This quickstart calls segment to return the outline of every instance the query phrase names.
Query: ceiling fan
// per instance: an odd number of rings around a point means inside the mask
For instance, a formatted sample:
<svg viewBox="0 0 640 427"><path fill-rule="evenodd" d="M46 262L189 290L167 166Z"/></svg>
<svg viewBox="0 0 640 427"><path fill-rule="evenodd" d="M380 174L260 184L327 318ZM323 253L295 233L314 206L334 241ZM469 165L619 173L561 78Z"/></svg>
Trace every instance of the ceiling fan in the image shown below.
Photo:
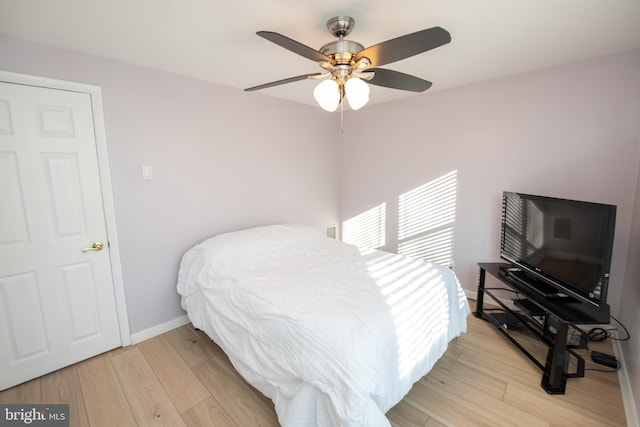
<svg viewBox="0 0 640 427"><path fill-rule="evenodd" d="M307 74L288 78L248 88L244 91L253 91L307 79L323 79L314 90L314 96L322 108L328 111L335 111L345 95L351 108L355 110L365 105L369 98L369 87L366 83L389 88L415 92L422 92L428 89L433 83L417 77L396 71L377 67L395 62L435 48L450 42L451 38L449 32L440 27L434 27L402 36L365 48L359 43L344 38L351 32L355 24L354 18L347 16L337 16L328 20L327 29L338 39L327 44L316 50L278 33L267 31L260 31L256 34L295 53L318 63L325 72Z"/></svg>

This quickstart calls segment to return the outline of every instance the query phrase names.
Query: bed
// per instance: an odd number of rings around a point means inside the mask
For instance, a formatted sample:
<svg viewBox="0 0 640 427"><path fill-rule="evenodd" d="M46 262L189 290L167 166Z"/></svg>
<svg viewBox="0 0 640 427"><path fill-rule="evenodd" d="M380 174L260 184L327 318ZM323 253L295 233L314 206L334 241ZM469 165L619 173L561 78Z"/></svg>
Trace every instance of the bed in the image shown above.
<svg viewBox="0 0 640 427"><path fill-rule="evenodd" d="M328 238L310 227L284 224L260 227L218 235L196 245L185 253L180 264L177 287L182 305L193 325L202 330L223 349L238 372L253 386L273 401L280 424L288 427L391 426L384 414L406 395L414 383L426 374L446 350L449 342L466 330L466 320L470 310L465 294L452 270L445 267L377 250L362 251L351 245Z"/></svg>

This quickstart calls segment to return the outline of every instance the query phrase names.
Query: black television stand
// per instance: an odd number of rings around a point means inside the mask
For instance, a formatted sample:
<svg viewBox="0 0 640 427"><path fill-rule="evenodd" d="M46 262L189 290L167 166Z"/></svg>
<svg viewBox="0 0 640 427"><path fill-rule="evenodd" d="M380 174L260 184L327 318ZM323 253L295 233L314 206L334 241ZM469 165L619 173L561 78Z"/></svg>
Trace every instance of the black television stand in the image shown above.
<svg viewBox="0 0 640 427"><path fill-rule="evenodd" d="M608 324L610 320L609 306L605 305L599 310L591 305L568 298L549 298L535 291L522 276L509 273L510 265L501 263L478 263L480 269L475 317L490 321L499 331L543 372L541 384L544 390L551 394L564 394L568 377L584 377L584 359L572 350L586 347L587 340L586 334L575 325L590 324ZM548 351L541 357L529 349L526 344L534 339L545 344ZM505 289L513 291L518 295L513 306L509 307L497 294ZM485 288L486 272L498 279L507 288ZM570 329L574 336L580 337L576 343L568 341ZM491 307L485 307L484 302L485 296L489 297L493 302ZM569 367L576 367L572 372Z"/></svg>
<svg viewBox="0 0 640 427"><path fill-rule="evenodd" d="M558 298L558 291L553 286L540 281L537 279L533 279L527 276L522 270L515 268L507 267L508 263L499 267L500 274L507 276L511 279L515 280L546 298ZM535 280L535 283L531 282ZM535 284L535 286L531 285Z"/></svg>

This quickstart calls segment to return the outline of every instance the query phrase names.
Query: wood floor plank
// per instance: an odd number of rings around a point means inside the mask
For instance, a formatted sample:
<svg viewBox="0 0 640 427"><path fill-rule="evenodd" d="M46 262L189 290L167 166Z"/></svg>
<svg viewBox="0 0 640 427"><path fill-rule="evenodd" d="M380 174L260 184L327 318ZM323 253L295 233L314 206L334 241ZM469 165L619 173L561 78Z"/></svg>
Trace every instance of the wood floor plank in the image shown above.
<svg viewBox="0 0 640 427"><path fill-rule="evenodd" d="M111 427L116 426L121 427L136 426L137 424L111 364L111 359L107 353L79 363L77 369L88 418L91 427Z"/></svg>
<svg viewBox="0 0 640 427"><path fill-rule="evenodd" d="M443 357L426 376L442 383L447 382L456 382L461 386L477 390L484 395L497 399L503 398L507 383L504 379L499 379L472 368L464 364L457 361L453 361Z"/></svg>
<svg viewBox="0 0 640 427"><path fill-rule="evenodd" d="M42 403L41 395L40 378L37 378L18 385L3 391L0 391L0 403L7 404L37 404Z"/></svg>
<svg viewBox="0 0 640 427"><path fill-rule="evenodd" d="M600 408L599 412L602 414L621 414L624 410L624 405L619 387L615 387L592 377L593 373L587 370L584 378L580 378L570 379L567 384L567 389L563 396L563 400L577 407L581 407L586 411L591 411L595 408ZM617 377L617 373L612 372L606 375Z"/></svg>
<svg viewBox="0 0 640 427"><path fill-rule="evenodd" d="M470 348L475 352L480 354L498 359L503 366L510 366L524 371L537 372L537 367L511 344L510 342L486 321L474 318L473 322L469 322L471 333L465 334L459 338L459 342L465 349ZM499 356L497 353L497 347L503 350ZM483 330L483 333L478 332Z"/></svg>
<svg viewBox="0 0 640 427"><path fill-rule="evenodd" d="M448 427L447 425L440 422L434 418L429 418L424 427Z"/></svg>
<svg viewBox="0 0 640 427"><path fill-rule="evenodd" d="M508 383L515 382L531 387L540 387L542 372L520 353L511 348L510 344L506 343L502 347L499 342L494 344L496 352L492 355L476 352L473 347L468 348L458 357L458 362L483 373ZM502 363L507 359L512 359L517 357L521 362Z"/></svg>
<svg viewBox="0 0 640 427"><path fill-rule="evenodd" d="M386 413L386 415L393 427L424 427L429 418L428 415L405 400L403 400Z"/></svg>
<svg viewBox="0 0 640 427"><path fill-rule="evenodd" d="M256 426L275 427L280 426L272 403L240 377L229 365L228 361L216 356L195 367L194 371L202 381L212 395L239 426Z"/></svg>
<svg viewBox="0 0 640 427"><path fill-rule="evenodd" d="M212 426L219 427L243 427L235 423L232 419L225 411L223 407L213 397L209 397L181 415L188 427L208 427Z"/></svg>
<svg viewBox="0 0 640 427"><path fill-rule="evenodd" d="M154 371L179 413L182 413L191 408L210 396L210 394L183 360L175 351L163 336L158 336L140 343L139 347L143 354L146 360Z"/></svg>
<svg viewBox="0 0 640 427"><path fill-rule="evenodd" d="M604 414L600 412L604 405L600 405L591 411L587 411L568 402L563 395L555 395L551 396L530 388L525 388L515 384L509 384L505 396L505 402L510 405L517 407L529 412L538 414L547 420L555 427L572 427L576 426L587 427L618 426L626 426L626 422L622 413L619 417L610 414Z"/></svg>
<svg viewBox="0 0 640 427"><path fill-rule="evenodd" d="M442 380L435 380L428 375L420 380L418 384L429 388L434 392L438 393L447 398L456 402L460 407L464 407L473 413L480 414L491 420L497 425L527 427L548 427L549 423L543 419L537 416L535 412L528 412L520 408L505 403L502 399L502 394L498 399L487 394L481 389L475 389L465 383L464 379L456 379L450 378Z"/></svg>
<svg viewBox="0 0 640 427"><path fill-rule="evenodd" d="M460 355L464 350L464 347L458 345L458 338L456 338L450 342L445 353L442 357L442 358L446 359L457 360Z"/></svg>
<svg viewBox="0 0 640 427"><path fill-rule="evenodd" d="M184 422L153 371L138 348L134 348L130 351L122 352L111 358L114 369L138 426L185 426Z"/></svg>
<svg viewBox="0 0 640 427"><path fill-rule="evenodd" d="M471 410L462 405L455 399L450 399L420 383L415 384L408 394L404 399L427 414L432 418L443 424L448 426L483 427L495 427L496 423L493 420Z"/></svg>
<svg viewBox="0 0 640 427"><path fill-rule="evenodd" d="M69 423L70 427L85 427L89 425L89 421L86 410L83 395L76 365L58 370L41 378L41 390L43 403L54 404L69 404Z"/></svg>
<svg viewBox="0 0 640 427"><path fill-rule="evenodd" d="M163 335L188 366L192 368L209 359L215 355L223 354L222 350L208 337L202 331L195 331L191 323L172 330Z"/></svg>

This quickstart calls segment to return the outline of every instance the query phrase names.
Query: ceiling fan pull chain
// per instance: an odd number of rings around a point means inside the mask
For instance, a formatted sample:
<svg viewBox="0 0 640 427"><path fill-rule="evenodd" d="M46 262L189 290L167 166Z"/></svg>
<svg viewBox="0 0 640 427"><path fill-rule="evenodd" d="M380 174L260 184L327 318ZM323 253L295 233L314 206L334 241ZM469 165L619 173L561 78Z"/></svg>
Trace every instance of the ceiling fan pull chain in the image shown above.
<svg viewBox="0 0 640 427"><path fill-rule="evenodd" d="M344 116L343 118L344 110L344 102L340 102L340 133L344 133ZM343 99L344 87L343 85L340 86L341 96L341 100Z"/></svg>

